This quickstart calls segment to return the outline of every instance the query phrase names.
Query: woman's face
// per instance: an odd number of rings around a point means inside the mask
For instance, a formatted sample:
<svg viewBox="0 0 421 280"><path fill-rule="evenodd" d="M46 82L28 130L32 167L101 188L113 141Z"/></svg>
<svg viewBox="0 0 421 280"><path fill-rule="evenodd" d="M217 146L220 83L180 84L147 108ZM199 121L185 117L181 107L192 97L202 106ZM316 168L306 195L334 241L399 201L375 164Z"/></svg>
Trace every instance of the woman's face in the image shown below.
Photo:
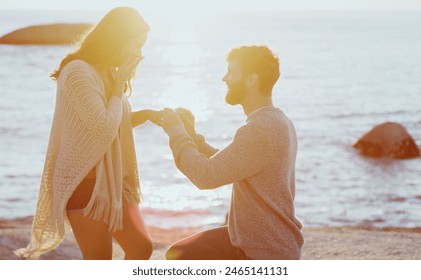
<svg viewBox="0 0 421 280"><path fill-rule="evenodd" d="M146 35L144 38L132 38L127 41L124 45L120 53L120 58L119 60L120 64L128 59L134 59L139 56L142 57L142 48L146 41L147 37Z"/></svg>

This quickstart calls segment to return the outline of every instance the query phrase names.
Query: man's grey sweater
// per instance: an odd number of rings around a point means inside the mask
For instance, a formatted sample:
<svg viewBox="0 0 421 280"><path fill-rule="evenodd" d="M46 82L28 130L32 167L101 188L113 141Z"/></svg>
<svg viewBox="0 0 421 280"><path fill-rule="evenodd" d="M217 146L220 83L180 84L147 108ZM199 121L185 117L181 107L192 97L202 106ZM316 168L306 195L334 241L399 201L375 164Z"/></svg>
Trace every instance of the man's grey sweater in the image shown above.
<svg viewBox="0 0 421 280"><path fill-rule="evenodd" d="M247 256L253 259L299 259L303 242L301 231L302 226L295 216L294 206L295 188L295 163L297 151L297 138L293 124L280 109L272 107L264 107L250 114L247 119L246 124L238 129L231 143L225 148L218 151L202 141L194 142L182 126L175 126L169 132L171 147L177 167L200 189L210 189L233 183L231 202L228 226L230 238L233 245L243 250Z"/></svg>

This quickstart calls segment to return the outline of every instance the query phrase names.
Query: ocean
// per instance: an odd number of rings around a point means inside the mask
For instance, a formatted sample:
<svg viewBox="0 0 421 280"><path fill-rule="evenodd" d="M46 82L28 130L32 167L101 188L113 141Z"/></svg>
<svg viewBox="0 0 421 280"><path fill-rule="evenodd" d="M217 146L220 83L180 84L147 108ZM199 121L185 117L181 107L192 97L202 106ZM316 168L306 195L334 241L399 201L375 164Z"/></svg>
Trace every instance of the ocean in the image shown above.
<svg viewBox="0 0 421 280"><path fill-rule="evenodd" d="M298 136L299 148L296 166L296 215L305 227L333 226L421 227L421 158L406 160L377 159L363 158L352 146L356 140L375 125L388 121L404 124L419 146L421 142L421 12L331 11L296 11L221 15L203 18L196 17L167 19L155 15L145 16L152 28L148 41L143 50L145 58L139 67L130 99L134 110L187 107L196 115L198 129L214 147L222 148L229 143L237 128L244 123L245 117L240 107L232 107L224 103L226 87L222 80L226 70L225 56L230 48L245 44L266 44L280 57L282 75L274 90L274 101L294 122ZM30 46L0 45L0 182L0 218L7 219L34 215L54 107L56 84L47 76L73 46ZM160 127L147 123L134 129L143 198L142 209L147 224L163 228L211 227L223 223L229 206L231 187L227 186L214 190L200 191L176 169L166 136ZM98 22L103 12L46 11L16 12L0 11L0 35L28 25L61 22Z"/></svg>

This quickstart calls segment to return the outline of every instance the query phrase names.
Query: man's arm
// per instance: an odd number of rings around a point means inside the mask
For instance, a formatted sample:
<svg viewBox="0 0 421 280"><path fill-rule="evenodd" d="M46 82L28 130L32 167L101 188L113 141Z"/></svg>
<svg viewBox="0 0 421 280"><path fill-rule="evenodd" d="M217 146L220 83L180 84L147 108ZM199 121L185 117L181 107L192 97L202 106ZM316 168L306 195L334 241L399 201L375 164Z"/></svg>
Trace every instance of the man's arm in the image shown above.
<svg viewBox="0 0 421 280"><path fill-rule="evenodd" d="M178 114L183 123L185 129L195 143L197 147L199 152L203 154L208 158L209 158L219 151L218 150L207 143L206 144L205 137L202 135L197 133L195 129L195 118L193 114L192 114L190 110L183 108L177 108L176 111Z"/></svg>
<svg viewBox="0 0 421 280"><path fill-rule="evenodd" d="M217 153L213 157L209 158L199 152L193 140L181 124L173 119L179 117L166 109L164 114L163 123L163 127L170 138L170 146L172 150L177 167L200 189L213 189L228 184L248 178L262 170L270 156L270 152L265 138L258 131L254 132L244 127L238 130L231 144Z"/></svg>
<svg viewBox="0 0 421 280"><path fill-rule="evenodd" d="M193 137L192 137L197 147L199 152L203 154L208 158L209 158L216 154L219 150L213 147L207 143L204 136L200 134L197 134Z"/></svg>

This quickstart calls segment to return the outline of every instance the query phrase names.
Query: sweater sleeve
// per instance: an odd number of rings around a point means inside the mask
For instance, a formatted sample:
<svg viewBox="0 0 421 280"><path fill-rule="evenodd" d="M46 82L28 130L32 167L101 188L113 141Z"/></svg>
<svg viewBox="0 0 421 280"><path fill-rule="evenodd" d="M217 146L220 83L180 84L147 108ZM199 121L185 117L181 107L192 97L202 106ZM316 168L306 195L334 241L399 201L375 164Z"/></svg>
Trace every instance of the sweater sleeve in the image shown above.
<svg viewBox="0 0 421 280"><path fill-rule="evenodd" d="M249 125L245 125L238 130L235 135L232 142L225 148L221 150L209 158L199 152L196 146L183 127L177 126L170 131L170 145L173 152L175 162L180 171L184 173L199 189L211 189L215 188L238 181L246 179L261 171L267 163L271 153L264 131L255 131L253 127Z"/></svg>
<svg viewBox="0 0 421 280"><path fill-rule="evenodd" d="M205 138L203 135L199 134L198 133L194 139L195 143L198 148L198 151L203 154L208 158L209 158L218 152L218 150L207 143L206 144Z"/></svg>
<svg viewBox="0 0 421 280"><path fill-rule="evenodd" d="M57 154L57 161L53 178L54 181L64 178L73 184L78 184L98 162L102 159L104 155L110 148L118 133L122 117L122 102L120 98L116 97L111 97L107 103L101 78L97 72L88 64L80 60L76 60L69 63L62 71L59 77L58 84L57 102L59 106L60 111L57 117L61 119L60 142L61 147Z"/></svg>
<svg viewBox="0 0 421 280"><path fill-rule="evenodd" d="M94 133L96 137L100 138L104 142L111 144L116 135L121 122L122 114L122 103L120 98L113 96L107 102L103 90L100 78L87 64L81 61L75 61L68 64L63 80L64 87L68 91L64 91L65 97L63 97L68 99L69 109L73 111L72 115L78 118L78 126L86 131Z"/></svg>

